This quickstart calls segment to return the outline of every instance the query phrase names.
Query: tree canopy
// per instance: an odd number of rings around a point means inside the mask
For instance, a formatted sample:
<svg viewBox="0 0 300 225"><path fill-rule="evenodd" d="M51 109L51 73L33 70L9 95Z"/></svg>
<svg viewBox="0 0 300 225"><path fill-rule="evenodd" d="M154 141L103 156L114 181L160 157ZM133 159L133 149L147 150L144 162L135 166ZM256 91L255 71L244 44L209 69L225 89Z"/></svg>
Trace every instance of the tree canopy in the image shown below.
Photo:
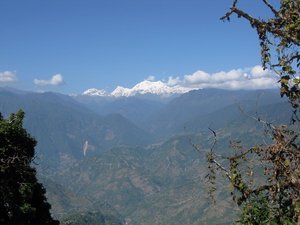
<svg viewBox="0 0 300 225"><path fill-rule="evenodd" d="M37 181L35 169L30 166L34 158L35 152L34 148L36 144L35 139L31 137L23 127L24 111L20 111L14 114L11 114L9 118L5 119L0 115L0 224L23 225L28 224L35 224L39 225L43 224L48 225L56 225L60 223L53 219L49 211L50 209L50 204L46 202L45 194L45 190L42 185Z"/></svg>

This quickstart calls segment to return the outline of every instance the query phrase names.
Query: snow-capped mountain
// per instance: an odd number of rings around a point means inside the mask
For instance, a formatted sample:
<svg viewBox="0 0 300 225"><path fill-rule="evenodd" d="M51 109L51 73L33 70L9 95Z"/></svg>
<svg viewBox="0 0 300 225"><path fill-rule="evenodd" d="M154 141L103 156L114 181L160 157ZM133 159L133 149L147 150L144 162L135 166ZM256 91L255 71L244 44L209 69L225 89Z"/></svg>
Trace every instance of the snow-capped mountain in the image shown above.
<svg viewBox="0 0 300 225"><path fill-rule="evenodd" d="M154 94L164 96L168 96L174 94L181 94L186 92L190 90L184 89L181 87L171 87L161 81L152 81L146 80L142 82L141 82L134 86L131 90L133 95L140 94Z"/></svg>
<svg viewBox="0 0 300 225"><path fill-rule="evenodd" d="M127 88L120 86L119 86L113 91L109 94L103 90L99 90L94 88L90 89L89 89L83 93L83 95L98 96L103 96L122 97L128 97L138 95L142 95L149 94L156 95L164 97L168 97L175 94L182 94L188 92L192 90L191 88L187 88L180 86L169 86L161 81L153 81L145 80L137 84L132 88Z"/></svg>
<svg viewBox="0 0 300 225"><path fill-rule="evenodd" d="M117 88L112 92L111 93L112 96L116 97L120 97L124 96L127 97L132 96L131 89L122 87L121 86L117 86Z"/></svg>

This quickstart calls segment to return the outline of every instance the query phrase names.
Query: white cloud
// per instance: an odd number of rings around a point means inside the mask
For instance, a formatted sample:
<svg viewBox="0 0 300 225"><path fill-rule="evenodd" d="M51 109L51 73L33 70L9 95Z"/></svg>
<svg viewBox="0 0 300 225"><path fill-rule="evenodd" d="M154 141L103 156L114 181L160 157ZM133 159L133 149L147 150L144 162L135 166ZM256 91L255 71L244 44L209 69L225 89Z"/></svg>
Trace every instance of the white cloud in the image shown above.
<svg viewBox="0 0 300 225"><path fill-rule="evenodd" d="M0 72L0 83L8 83L15 82L17 80L16 73L17 72L7 71L3 71L5 72Z"/></svg>
<svg viewBox="0 0 300 225"><path fill-rule="evenodd" d="M33 83L39 86L46 86L50 85L55 86L63 84L64 82L63 78L61 74L56 74L55 76L54 74L50 80L44 80L34 79Z"/></svg>
<svg viewBox="0 0 300 225"><path fill-rule="evenodd" d="M168 76L168 79L166 83L168 86L172 87L180 84L181 82L181 81L180 77L175 77L174 79L171 75L169 78Z"/></svg>
<svg viewBox="0 0 300 225"><path fill-rule="evenodd" d="M187 88L209 88L232 89L264 89L273 88L278 86L277 81L277 77L268 70L263 70L262 66L255 66L251 68L241 69L237 69L231 70L227 72L223 71L211 74L203 71L198 71L190 75L186 75L179 81L177 78L177 83Z"/></svg>
<svg viewBox="0 0 300 225"><path fill-rule="evenodd" d="M211 75L211 81L214 82L225 82L231 80L239 80L243 77L244 73L240 70L232 70L228 72L226 72L222 71Z"/></svg>
<svg viewBox="0 0 300 225"><path fill-rule="evenodd" d="M185 75L184 77L184 81L189 84L198 84L203 82L207 82L210 78L210 75L207 73L203 71L198 71L193 74L191 75Z"/></svg>
<svg viewBox="0 0 300 225"><path fill-rule="evenodd" d="M242 80L236 80L228 81L220 83L206 83L199 85L199 87L204 88L213 88L228 89L232 90L251 89L265 89L274 88L278 85L275 79L271 78L263 77L265 78L258 78L247 80L246 79Z"/></svg>
<svg viewBox="0 0 300 225"><path fill-rule="evenodd" d="M259 66L254 66L251 70L251 75L254 77L263 77L269 74L270 73L268 69L266 69L264 70L261 66L257 65Z"/></svg>
<svg viewBox="0 0 300 225"><path fill-rule="evenodd" d="M155 76L149 76L145 79L148 81L155 81L156 80Z"/></svg>
<svg viewBox="0 0 300 225"><path fill-rule="evenodd" d="M188 84L199 85L197 84L209 83L213 84L225 82L230 81L239 80L243 78L244 76L244 74L242 70L232 70L228 72L221 71L213 74L209 74L203 71L198 71L191 75L185 75L184 78L184 83L188 85Z"/></svg>

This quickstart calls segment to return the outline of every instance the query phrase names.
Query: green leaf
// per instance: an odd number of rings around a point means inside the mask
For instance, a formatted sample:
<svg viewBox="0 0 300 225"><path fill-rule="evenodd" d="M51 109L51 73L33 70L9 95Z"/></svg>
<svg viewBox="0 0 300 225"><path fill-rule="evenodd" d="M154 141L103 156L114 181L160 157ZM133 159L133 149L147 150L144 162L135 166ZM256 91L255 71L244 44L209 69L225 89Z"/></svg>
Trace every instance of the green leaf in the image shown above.
<svg viewBox="0 0 300 225"><path fill-rule="evenodd" d="M282 77L280 81L280 83L287 85L288 85L289 81L289 77L285 77L287 76L283 77Z"/></svg>

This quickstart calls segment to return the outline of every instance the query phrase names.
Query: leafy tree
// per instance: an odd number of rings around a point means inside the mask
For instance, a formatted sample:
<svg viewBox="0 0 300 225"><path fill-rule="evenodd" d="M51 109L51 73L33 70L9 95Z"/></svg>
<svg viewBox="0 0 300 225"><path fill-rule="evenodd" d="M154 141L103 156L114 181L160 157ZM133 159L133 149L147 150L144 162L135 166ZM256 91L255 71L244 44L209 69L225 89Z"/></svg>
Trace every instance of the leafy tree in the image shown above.
<svg viewBox="0 0 300 225"><path fill-rule="evenodd" d="M56 225L60 223L53 219L50 214L50 204L47 203L45 196L45 190L41 184L37 182L36 171L31 165L35 153L34 148L36 144L35 139L31 137L23 127L24 111L20 111L15 114L11 114L9 118L5 120L0 114L0 224L23 225L35 224L40 225Z"/></svg>
<svg viewBox="0 0 300 225"><path fill-rule="evenodd" d="M262 64L265 69L268 68L279 76L280 90L281 96L287 96L294 110L293 122L291 128L285 125L277 126L257 118L253 118L262 123L273 141L270 145L261 145L246 149L238 142L232 142L232 147L236 150L234 155L228 157L220 156L214 152L214 146L217 140L217 134L213 131L214 139L214 143L211 149L207 154L207 159L209 163L209 175L207 176L210 182L211 186L209 193L212 197L215 189L216 170L221 170L225 174L232 186L232 192L233 198L238 205L242 205L242 211L237 224L300 224L300 148L299 119L298 115L300 106L299 73L300 57L299 53L300 37L300 0L281 0L279 9L277 9L267 0L262 0L263 4L271 11L273 17L266 19L256 18L237 7L239 0L234 0L230 10L220 19L229 21L233 14L250 22L251 26L256 29L260 41ZM227 163L220 163L224 158Z"/></svg>
<svg viewBox="0 0 300 225"><path fill-rule="evenodd" d="M268 199L268 197L262 194L257 195L259 196L252 196L249 202L244 205L243 208L241 215L238 221L237 222L238 225L241 224L248 224L261 225L276 224L276 221L274 217L274 213L271 208Z"/></svg>

